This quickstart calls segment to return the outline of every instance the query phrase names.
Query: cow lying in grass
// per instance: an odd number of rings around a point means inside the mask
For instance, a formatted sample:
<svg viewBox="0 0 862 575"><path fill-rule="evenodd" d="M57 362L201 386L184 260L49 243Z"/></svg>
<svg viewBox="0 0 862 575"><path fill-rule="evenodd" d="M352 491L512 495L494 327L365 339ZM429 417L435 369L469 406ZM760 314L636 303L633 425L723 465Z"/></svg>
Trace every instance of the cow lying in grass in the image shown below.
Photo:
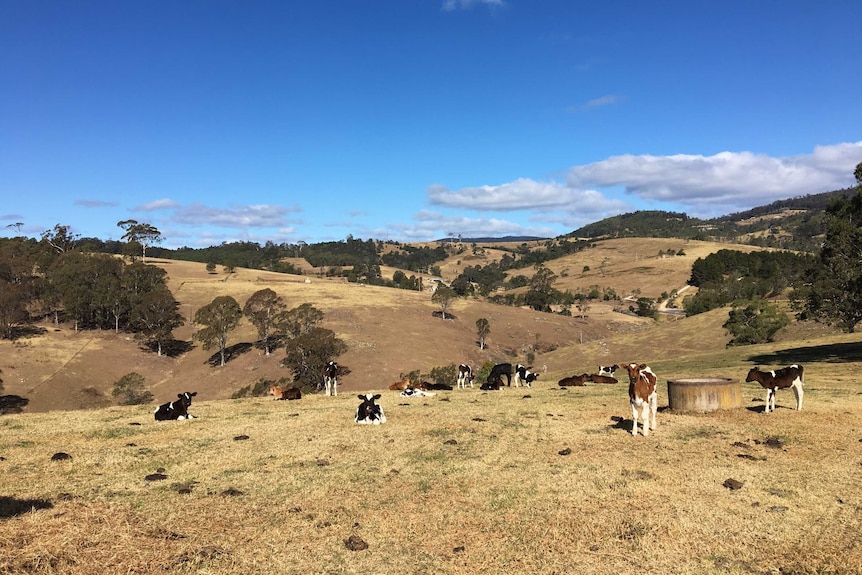
<svg viewBox="0 0 862 575"><path fill-rule="evenodd" d="M29 399L18 395L2 395L0 398L0 415L8 413L21 413L24 407L29 404Z"/></svg>
<svg viewBox="0 0 862 575"><path fill-rule="evenodd" d="M160 405L154 412L155 421L178 420L191 419L195 417L188 413L188 409L192 403L192 397L196 396L197 392L185 392L178 395L178 400Z"/></svg>
<svg viewBox="0 0 862 575"><path fill-rule="evenodd" d="M363 395L361 394L357 396L361 401L360 405L357 407L355 415L355 422L361 424L382 424L386 422L386 418L382 408L376 401L380 399L382 395L369 393Z"/></svg>
<svg viewBox="0 0 862 575"><path fill-rule="evenodd" d="M286 388L288 387L273 386L269 388L269 393L274 396L276 400L296 400L301 399L302 395L300 388L296 387Z"/></svg>
<svg viewBox="0 0 862 575"><path fill-rule="evenodd" d="M765 414L775 410L775 397L777 389L785 389L789 387L793 389L796 399L796 409L801 411L804 393L803 388L803 378L804 367L795 364L788 367L782 368L778 370L768 371L761 371L758 367L754 367L747 373L746 382L750 382L757 381L767 392Z"/></svg>
<svg viewBox="0 0 862 575"><path fill-rule="evenodd" d="M557 382L560 387L575 386L585 386L586 381L590 381L589 380L590 375L585 373L580 375L574 375L563 378Z"/></svg>

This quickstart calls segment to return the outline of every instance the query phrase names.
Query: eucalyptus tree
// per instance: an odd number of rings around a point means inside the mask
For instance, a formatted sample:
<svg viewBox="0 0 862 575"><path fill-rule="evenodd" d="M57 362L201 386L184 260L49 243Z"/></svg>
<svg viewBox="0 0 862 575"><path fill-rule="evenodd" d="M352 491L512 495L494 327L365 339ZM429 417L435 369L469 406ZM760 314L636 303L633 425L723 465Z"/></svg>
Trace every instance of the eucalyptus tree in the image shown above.
<svg viewBox="0 0 862 575"><path fill-rule="evenodd" d="M805 284L794 291L794 300L801 310L800 317L809 317L824 323L837 325L846 332L855 332L857 324L862 320L862 162L856 166L854 174L857 182L856 195L835 200L827 209L827 229L817 262L808 272Z"/></svg>
<svg viewBox="0 0 862 575"><path fill-rule="evenodd" d="M283 316L286 306L282 298L273 290L269 288L264 288L252 294L247 301L243 309L243 313L256 328L262 345L267 356L271 354L271 346L270 337L276 329L279 318Z"/></svg>
<svg viewBox="0 0 862 575"><path fill-rule="evenodd" d="M210 303L198 309L194 318L195 324L204 326L194 334L194 338L201 342L204 349L210 349L215 347L219 349L221 366L226 365L225 354L229 332L238 326L242 318L242 309L236 300L230 296L218 296Z"/></svg>
<svg viewBox="0 0 862 575"><path fill-rule="evenodd" d="M183 325L185 321L182 315L178 312L179 305L166 285L162 285L142 294L131 311L130 323L138 332L145 341L156 345L158 357L162 355L163 344L171 340L173 336L173 330Z"/></svg>
<svg viewBox="0 0 862 575"><path fill-rule="evenodd" d="M137 242L141 245L142 261L146 256L146 250L150 245L160 243L163 239L161 232L155 227L148 223L140 223L136 220L130 219L117 222L118 227L122 228L125 232L122 238L128 242Z"/></svg>

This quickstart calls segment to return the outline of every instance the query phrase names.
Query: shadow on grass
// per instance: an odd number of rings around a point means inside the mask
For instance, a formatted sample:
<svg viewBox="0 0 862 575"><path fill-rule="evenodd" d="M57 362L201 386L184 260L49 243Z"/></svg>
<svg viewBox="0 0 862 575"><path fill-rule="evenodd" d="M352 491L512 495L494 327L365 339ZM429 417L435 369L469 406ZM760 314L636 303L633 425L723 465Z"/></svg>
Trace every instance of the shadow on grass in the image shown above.
<svg viewBox="0 0 862 575"><path fill-rule="evenodd" d="M4 496L0 496L0 520L22 515L32 510L43 509L49 509L54 506L50 501L41 499L17 499L13 497Z"/></svg>
<svg viewBox="0 0 862 575"><path fill-rule="evenodd" d="M162 355L170 357L178 357L190 351L195 347L192 342L173 339L162 343ZM155 342L148 342L141 348L147 351L154 353L158 353L158 344Z"/></svg>
<svg viewBox="0 0 862 575"><path fill-rule="evenodd" d="M225 349L225 365L237 357L252 350L254 346L250 343L244 342L246 343L240 343L230 346ZM221 354L218 351L205 362L212 367L217 367L221 365Z"/></svg>
<svg viewBox="0 0 862 575"><path fill-rule="evenodd" d="M857 362L862 361L862 342L849 342L823 345L789 348L772 353L749 356L748 360L756 365L801 364L814 362L831 363Z"/></svg>

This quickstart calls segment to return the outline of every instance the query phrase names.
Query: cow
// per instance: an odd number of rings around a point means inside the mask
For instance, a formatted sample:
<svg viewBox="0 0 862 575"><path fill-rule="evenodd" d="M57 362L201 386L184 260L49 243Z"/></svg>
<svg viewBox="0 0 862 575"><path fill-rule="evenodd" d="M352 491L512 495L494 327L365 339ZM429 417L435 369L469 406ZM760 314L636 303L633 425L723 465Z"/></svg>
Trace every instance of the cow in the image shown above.
<svg viewBox="0 0 862 575"><path fill-rule="evenodd" d="M480 386L480 389L484 391L496 390L500 390L503 385L502 378L499 374L493 378L489 375L487 381Z"/></svg>
<svg viewBox="0 0 862 575"><path fill-rule="evenodd" d="M403 391L409 387L413 387L411 381L409 377L404 377L401 381L395 382L389 385L388 389L392 391Z"/></svg>
<svg viewBox="0 0 862 575"><path fill-rule="evenodd" d="M533 373L531 370L533 368L517 364L514 371L515 388L521 386L522 384L526 387L531 387L531 383L538 378L538 374Z"/></svg>
<svg viewBox="0 0 862 575"><path fill-rule="evenodd" d="M324 374L325 394L328 396L337 396L337 388L338 382L337 378L338 374L338 367L335 361L329 361L324 368Z"/></svg>
<svg viewBox="0 0 862 575"><path fill-rule="evenodd" d="M600 375L614 377L614 372L620 367L616 364L609 366L603 366L599 365L597 374Z"/></svg>
<svg viewBox="0 0 862 575"><path fill-rule="evenodd" d="M357 407L355 415L355 422L359 424L371 424L378 425L386 422L386 418L380 405L374 402L382 397L380 394L373 394L369 393L363 395L361 394L357 396L361 401L360 405Z"/></svg>
<svg viewBox="0 0 862 575"><path fill-rule="evenodd" d="M756 366L750 369L746 378L746 382L752 382L757 381L767 391L765 414L775 410L775 396L778 389L792 388L796 398L796 409L801 411L804 392L803 388L804 378L804 369L801 365L794 364L794 365L771 371L762 371Z"/></svg>
<svg viewBox="0 0 862 575"><path fill-rule="evenodd" d="M437 395L433 392L425 391L425 390L409 387L402 391L399 395L406 398L413 397L425 397Z"/></svg>
<svg viewBox="0 0 862 575"><path fill-rule="evenodd" d="M593 383L604 384L615 384L619 382L615 377L607 375L599 374L592 374L588 376L588 381Z"/></svg>
<svg viewBox="0 0 862 575"><path fill-rule="evenodd" d="M641 417L643 425L643 436L648 437L650 429L656 429L657 397L656 385L657 379L653 371L645 364L630 363L622 365L628 372L630 381L629 390L629 395L633 418L632 435L638 435L638 412L641 411Z"/></svg>
<svg viewBox="0 0 862 575"><path fill-rule="evenodd" d="M462 388L466 389L467 384L469 383L470 387L474 387L474 375L472 369L469 365L465 364L460 364L458 367L457 388L461 389Z"/></svg>
<svg viewBox="0 0 862 575"><path fill-rule="evenodd" d="M274 396L276 400L297 400L302 398L301 388L295 387L289 388L277 386L273 386L269 389L269 393Z"/></svg>
<svg viewBox="0 0 862 575"><path fill-rule="evenodd" d="M154 412L154 417L156 421L176 420L193 419L194 417L187 411L192 403L192 398L197 395L197 392L186 392L178 394L178 400L177 400L160 405Z"/></svg>
<svg viewBox="0 0 862 575"><path fill-rule="evenodd" d="M21 413L24 407L29 404L29 399L18 395L2 395L0 398L0 415L3 415L7 413Z"/></svg>
<svg viewBox="0 0 862 575"><path fill-rule="evenodd" d="M585 382L587 381L590 376L585 373L580 375L574 375L566 377L558 381L558 385L561 387L574 386L585 386Z"/></svg>
<svg viewBox="0 0 862 575"><path fill-rule="evenodd" d="M502 363L494 365L487 378L487 382L492 382L496 380L500 380L500 385L502 385L502 376L505 376L507 380L507 386L511 386L511 382L513 371L512 363Z"/></svg>
<svg viewBox="0 0 862 575"><path fill-rule="evenodd" d="M417 387L421 390L425 391L436 390L445 390L450 391L454 388L451 385L443 383L435 383L423 381Z"/></svg>

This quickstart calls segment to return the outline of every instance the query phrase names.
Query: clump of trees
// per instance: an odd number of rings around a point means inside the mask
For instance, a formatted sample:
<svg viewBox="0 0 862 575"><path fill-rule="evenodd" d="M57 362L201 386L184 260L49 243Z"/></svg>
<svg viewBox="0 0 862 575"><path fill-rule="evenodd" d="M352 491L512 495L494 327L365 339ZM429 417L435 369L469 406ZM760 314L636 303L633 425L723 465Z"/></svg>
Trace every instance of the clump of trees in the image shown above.
<svg viewBox="0 0 862 575"><path fill-rule="evenodd" d="M114 383L112 390L112 396L118 399L121 405L137 405L149 403L153 401L153 395L145 387L145 378L136 372L130 372Z"/></svg>

